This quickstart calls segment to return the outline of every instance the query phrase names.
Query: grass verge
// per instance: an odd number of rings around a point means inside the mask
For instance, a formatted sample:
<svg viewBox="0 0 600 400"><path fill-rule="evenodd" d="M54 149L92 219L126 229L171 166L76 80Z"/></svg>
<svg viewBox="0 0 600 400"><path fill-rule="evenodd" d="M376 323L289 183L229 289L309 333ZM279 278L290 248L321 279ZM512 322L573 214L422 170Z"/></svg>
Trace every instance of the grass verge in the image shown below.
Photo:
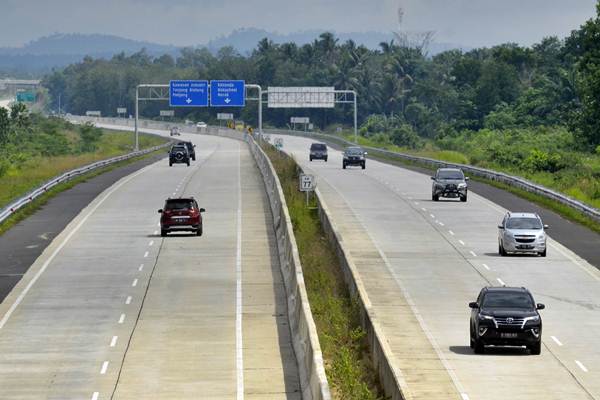
<svg viewBox="0 0 600 400"><path fill-rule="evenodd" d="M33 214L54 197L60 193L71 188L80 183L85 182L94 177L126 165L163 153L165 149L161 149L153 152L126 160L104 167L97 169L55 186L42 195L37 198L14 213L2 223L0 225L0 237L16 224Z"/></svg>
<svg viewBox="0 0 600 400"><path fill-rule="evenodd" d="M263 149L271 160L281 183L289 211L303 269L306 287L324 358L327 377L330 384L333 398L365 400L383 399L383 393L370 354L365 332L361 325L358 299L352 298L345 284L340 263L321 226L314 199L309 209L306 205L305 195L298 191L298 167L293 159L279 152L269 145L264 145Z"/></svg>

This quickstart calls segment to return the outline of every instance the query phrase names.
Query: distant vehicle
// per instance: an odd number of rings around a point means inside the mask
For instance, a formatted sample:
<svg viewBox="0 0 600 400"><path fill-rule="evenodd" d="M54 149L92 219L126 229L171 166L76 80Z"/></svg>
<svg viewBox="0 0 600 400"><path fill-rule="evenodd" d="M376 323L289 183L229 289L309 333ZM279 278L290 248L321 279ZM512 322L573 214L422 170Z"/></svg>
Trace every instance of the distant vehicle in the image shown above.
<svg viewBox="0 0 600 400"><path fill-rule="evenodd" d="M197 133L198 132L205 132L208 127L208 126L205 122L201 121L196 124Z"/></svg>
<svg viewBox="0 0 600 400"><path fill-rule="evenodd" d="M187 118L184 122L185 125L194 125L194 122L191 120L187 120Z"/></svg>
<svg viewBox="0 0 600 400"><path fill-rule="evenodd" d="M464 176L462 170L455 168L439 168L436 173L431 179L434 181L432 185L432 201L438 201L440 197L453 198L459 198L463 202L467 202L468 190L467 182L469 178Z"/></svg>
<svg viewBox="0 0 600 400"><path fill-rule="evenodd" d="M196 160L195 147L196 147L192 142L188 141L181 141L176 144L186 146L189 155L192 160L194 161Z"/></svg>
<svg viewBox="0 0 600 400"><path fill-rule="evenodd" d="M504 287L486 287L481 290L476 302L470 302L468 306L472 309L470 321L470 347L478 354L484 353L486 345L503 346L526 346L532 354L537 355L541 353L542 320L538 311L546 307L542 304L536 304L530 292L526 288Z"/></svg>
<svg viewBox="0 0 600 400"><path fill-rule="evenodd" d="M544 225L540 217L534 213L521 213L507 212L498 228L498 234L499 254L504 257L509 253L536 253L543 257L547 255L546 237L545 230L549 228L548 225Z"/></svg>
<svg viewBox="0 0 600 400"><path fill-rule="evenodd" d="M366 167L366 161L365 156L368 154L360 147L356 146L352 146L346 148L343 154L343 169L350 165L356 165L361 166L364 170Z"/></svg>
<svg viewBox="0 0 600 400"><path fill-rule="evenodd" d="M180 131L178 127L176 126L170 128L170 136L180 136Z"/></svg>
<svg viewBox="0 0 600 400"><path fill-rule="evenodd" d="M309 158L311 162L314 160L319 159L324 160L326 163L328 160L328 156L327 147L325 144L319 143L312 143L310 149L310 153Z"/></svg>
<svg viewBox="0 0 600 400"><path fill-rule="evenodd" d="M198 236L203 235L203 223L201 213L205 212L205 208L199 208L197 202L193 197L185 198L167 199L163 208L158 210L161 215L160 221L161 231L161 236L164 237L170 232L183 231L192 231Z"/></svg>
<svg viewBox="0 0 600 400"><path fill-rule="evenodd" d="M190 156L187 149L186 145L173 145L169 152L169 166L179 163L185 163L189 168L190 162Z"/></svg>

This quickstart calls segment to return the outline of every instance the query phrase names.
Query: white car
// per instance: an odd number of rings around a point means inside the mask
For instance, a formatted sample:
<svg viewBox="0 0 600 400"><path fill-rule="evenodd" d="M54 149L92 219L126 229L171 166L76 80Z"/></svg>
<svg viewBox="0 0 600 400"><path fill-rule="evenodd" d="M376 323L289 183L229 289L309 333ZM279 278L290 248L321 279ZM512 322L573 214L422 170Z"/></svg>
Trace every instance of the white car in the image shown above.
<svg viewBox="0 0 600 400"><path fill-rule="evenodd" d="M200 129L204 129L207 128L207 124L204 122L201 121L196 124L196 127Z"/></svg>

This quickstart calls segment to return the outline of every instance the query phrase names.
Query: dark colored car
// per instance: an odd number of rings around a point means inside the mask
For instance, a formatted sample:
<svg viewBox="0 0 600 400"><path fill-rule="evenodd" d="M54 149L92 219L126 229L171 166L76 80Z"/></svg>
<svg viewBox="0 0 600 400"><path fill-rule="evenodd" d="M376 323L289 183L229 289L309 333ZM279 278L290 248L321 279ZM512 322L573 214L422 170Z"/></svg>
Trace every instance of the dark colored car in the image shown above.
<svg viewBox="0 0 600 400"><path fill-rule="evenodd" d="M188 167L190 164L190 156L186 146L184 145L175 145L170 148L169 154L169 166L179 163L185 163Z"/></svg>
<svg viewBox="0 0 600 400"><path fill-rule="evenodd" d="M464 176L462 170L455 168L439 168L436 173L431 179L433 180L432 189L432 201L438 201L440 197L453 198L459 198L463 202L467 202L468 188L467 182L469 178Z"/></svg>
<svg viewBox="0 0 600 400"><path fill-rule="evenodd" d="M191 159L194 161L196 160L195 147L196 147L192 142L186 141L181 141L176 144L178 145L184 145L187 149Z"/></svg>
<svg viewBox="0 0 600 400"><path fill-rule="evenodd" d="M352 146L346 148L343 154L343 169L346 169L347 166L353 166L351 165L361 166L364 170L366 167L366 160L365 156L368 154L360 147L356 146Z"/></svg>
<svg viewBox="0 0 600 400"><path fill-rule="evenodd" d="M526 346L532 354L537 355L541 353L542 320L538 311L546 307L542 304L536 304L530 292L526 288L506 287L486 287L481 290L476 302L469 303L469 307L472 309L470 321L470 346L478 354L484 353L486 345L501 346Z"/></svg>
<svg viewBox="0 0 600 400"><path fill-rule="evenodd" d="M312 143L310 149L310 153L309 158L311 162L314 160L319 159L324 160L326 163L328 160L328 156L327 147L325 144L319 143Z"/></svg>
<svg viewBox="0 0 600 400"><path fill-rule="evenodd" d="M161 236L165 237L169 232L182 231L192 231L198 236L202 236L203 230L202 213L206 210L203 208L199 208L195 198L185 198L167 199L163 208L157 211L161 214L160 222L161 228Z"/></svg>

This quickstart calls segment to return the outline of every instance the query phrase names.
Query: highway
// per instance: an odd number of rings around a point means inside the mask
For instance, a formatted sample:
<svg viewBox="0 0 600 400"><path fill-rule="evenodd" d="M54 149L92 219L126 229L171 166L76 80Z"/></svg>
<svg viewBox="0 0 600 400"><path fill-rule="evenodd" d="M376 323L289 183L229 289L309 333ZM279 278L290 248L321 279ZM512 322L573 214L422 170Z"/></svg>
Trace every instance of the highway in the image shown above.
<svg viewBox="0 0 600 400"><path fill-rule="evenodd" d="M309 162L309 148L312 141L305 138L270 135L283 138L285 151L293 155L306 172L316 174L319 191L330 211L355 262L375 313L382 322L383 333L394 353L394 364L399 367L414 399L557 399L600 399L600 272L570 250L550 238L547 258L524 256L500 257L497 252L497 226L506 210L471 192L467 204L452 200L431 202L431 180L426 175L367 159L367 170L350 167L343 171L341 153L329 148L329 162L317 161ZM469 302L474 301L481 288L487 285L504 286L525 286L531 290L537 302L545 303L542 354L534 357L519 349L488 349L485 355L475 355L469 347Z"/></svg>
<svg viewBox="0 0 600 400"><path fill-rule="evenodd" d="M190 167L175 165L170 169L166 158L123 178L94 199L51 243L0 305L0 399L15 399L300 399L297 364L291 345L285 293L282 282L270 212L262 179L245 143L223 138L185 134L181 136L196 143L197 161ZM194 196L206 210L203 237L181 234L160 238L157 212L168 196Z"/></svg>

